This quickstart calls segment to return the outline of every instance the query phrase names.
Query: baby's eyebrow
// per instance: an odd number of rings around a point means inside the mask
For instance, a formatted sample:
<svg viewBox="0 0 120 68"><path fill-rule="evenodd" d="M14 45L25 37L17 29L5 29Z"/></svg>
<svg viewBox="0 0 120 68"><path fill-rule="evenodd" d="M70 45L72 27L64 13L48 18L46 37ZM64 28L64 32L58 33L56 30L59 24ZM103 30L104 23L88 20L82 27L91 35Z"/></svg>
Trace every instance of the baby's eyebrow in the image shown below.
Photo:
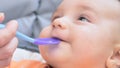
<svg viewBox="0 0 120 68"><path fill-rule="evenodd" d="M93 8L91 7L93 6L81 4L79 5L78 6L79 9L80 7L85 10L92 11L96 13L96 10Z"/></svg>
<svg viewBox="0 0 120 68"><path fill-rule="evenodd" d="M56 18L60 17L62 12L61 10L63 9L56 9L56 10L53 14L51 20L52 21Z"/></svg>

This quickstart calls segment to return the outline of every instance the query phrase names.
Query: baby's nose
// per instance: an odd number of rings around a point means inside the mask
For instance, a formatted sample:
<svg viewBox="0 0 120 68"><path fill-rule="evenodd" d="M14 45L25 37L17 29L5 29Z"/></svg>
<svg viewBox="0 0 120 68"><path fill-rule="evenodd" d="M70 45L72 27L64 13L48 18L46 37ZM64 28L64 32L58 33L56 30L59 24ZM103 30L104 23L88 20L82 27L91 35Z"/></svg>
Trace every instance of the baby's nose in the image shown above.
<svg viewBox="0 0 120 68"><path fill-rule="evenodd" d="M66 29L68 25L67 24L66 22L60 19L55 19L57 20L54 20L52 24L53 28Z"/></svg>

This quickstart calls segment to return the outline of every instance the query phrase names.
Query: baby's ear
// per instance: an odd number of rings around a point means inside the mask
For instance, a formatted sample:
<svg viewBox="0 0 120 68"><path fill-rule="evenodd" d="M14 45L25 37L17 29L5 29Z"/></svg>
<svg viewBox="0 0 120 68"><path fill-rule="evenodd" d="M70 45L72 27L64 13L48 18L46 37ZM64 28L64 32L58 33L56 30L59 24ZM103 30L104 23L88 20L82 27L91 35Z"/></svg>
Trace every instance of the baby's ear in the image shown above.
<svg viewBox="0 0 120 68"><path fill-rule="evenodd" d="M106 64L107 68L120 68L120 44L118 45L116 45L111 55L111 57L110 55L106 63L108 64Z"/></svg>

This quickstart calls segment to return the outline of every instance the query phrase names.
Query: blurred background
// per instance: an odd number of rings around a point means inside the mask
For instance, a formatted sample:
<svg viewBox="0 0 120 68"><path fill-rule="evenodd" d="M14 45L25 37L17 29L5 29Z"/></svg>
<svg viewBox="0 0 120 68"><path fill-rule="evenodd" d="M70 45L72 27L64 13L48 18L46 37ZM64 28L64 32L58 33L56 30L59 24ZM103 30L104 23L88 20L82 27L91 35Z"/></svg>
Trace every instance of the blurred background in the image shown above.
<svg viewBox="0 0 120 68"><path fill-rule="evenodd" d="M61 0L0 0L0 12L6 13L5 14L5 20L2 22L5 24L9 21L14 19L18 21L19 25L18 30L19 31L24 34L33 38L38 38L39 34L41 30L41 29L50 24L50 20L53 13L61 2ZM18 48L20 48L31 51L32 52L39 52L38 49L38 47L28 42L21 40L19 40L19 43Z"/></svg>

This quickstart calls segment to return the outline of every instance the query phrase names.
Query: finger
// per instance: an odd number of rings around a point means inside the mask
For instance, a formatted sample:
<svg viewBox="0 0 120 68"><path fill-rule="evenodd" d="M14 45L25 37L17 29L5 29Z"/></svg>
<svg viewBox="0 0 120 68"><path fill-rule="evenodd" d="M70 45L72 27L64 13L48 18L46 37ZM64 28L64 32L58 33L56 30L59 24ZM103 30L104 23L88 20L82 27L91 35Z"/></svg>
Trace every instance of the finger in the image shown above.
<svg viewBox="0 0 120 68"><path fill-rule="evenodd" d="M12 20L14 21L11 21L7 24L5 28L0 30L0 47L2 47L6 44L15 36L18 25L16 21Z"/></svg>
<svg viewBox="0 0 120 68"><path fill-rule="evenodd" d="M2 60L0 60L0 68L4 68L10 64L12 57L7 58Z"/></svg>
<svg viewBox="0 0 120 68"><path fill-rule="evenodd" d="M5 47L1 48L0 49L0 60L3 59L7 58L12 57L12 56L14 52L17 47L18 43L18 39L16 37L14 38L9 42L11 43L8 43Z"/></svg>
<svg viewBox="0 0 120 68"><path fill-rule="evenodd" d="M0 24L4 19L4 13L1 13L0 11Z"/></svg>

